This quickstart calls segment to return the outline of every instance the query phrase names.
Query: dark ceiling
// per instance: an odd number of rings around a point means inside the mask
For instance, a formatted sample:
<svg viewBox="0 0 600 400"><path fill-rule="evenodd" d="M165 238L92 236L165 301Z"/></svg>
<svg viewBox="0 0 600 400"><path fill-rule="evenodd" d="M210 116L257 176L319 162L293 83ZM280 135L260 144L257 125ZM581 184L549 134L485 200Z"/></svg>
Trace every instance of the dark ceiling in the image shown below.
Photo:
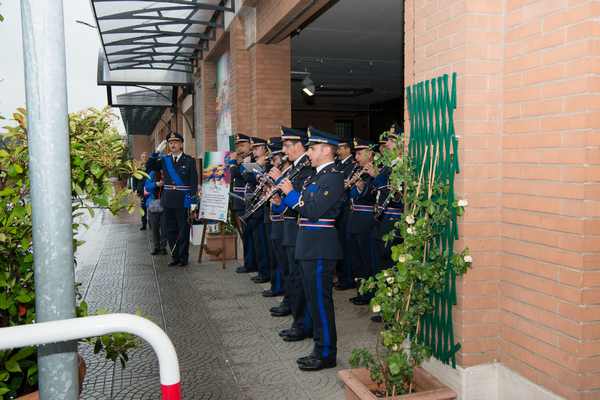
<svg viewBox="0 0 600 400"><path fill-rule="evenodd" d="M354 96L351 93L345 96L331 96L332 92L322 91L323 96L319 96L319 88L316 96L308 104L318 107L332 104L364 106L401 97L403 92L403 0L339 0L330 8L308 25L296 36L292 40L292 71L308 72L317 86L322 85L329 88L362 90L371 89L370 93ZM293 74L292 89L293 102L295 107L307 104L301 92L303 74Z"/></svg>

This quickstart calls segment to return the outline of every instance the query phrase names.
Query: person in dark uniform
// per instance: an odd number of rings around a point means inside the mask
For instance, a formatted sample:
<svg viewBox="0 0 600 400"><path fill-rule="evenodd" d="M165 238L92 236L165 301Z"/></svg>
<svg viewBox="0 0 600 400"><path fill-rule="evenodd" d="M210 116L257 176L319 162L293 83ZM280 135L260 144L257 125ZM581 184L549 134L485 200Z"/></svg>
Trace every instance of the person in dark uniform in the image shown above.
<svg viewBox="0 0 600 400"><path fill-rule="evenodd" d="M353 141L356 154L356 160L361 169L356 172L360 177L352 187L350 193L351 210L348 219L348 230L350 241L349 246L351 250L353 276L355 281L362 278L367 278L372 275L374 268L374 248L373 231L375 223L374 214L375 195L370 189L374 173L372 143L366 140L357 138ZM370 296L360 294L349 300L356 305L365 305L370 302Z"/></svg>
<svg viewBox="0 0 600 400"><path fill-rule="evenodd" d="M287 207L282 203L273 207L273 211L280 213L284 216L283 229L283 239L282 243L287 256L289 272L286 288L287 300L290 304L288 309L285 298L281 305L271 310L271 316L283 316L292 313L293 321L291 328L280 331L280 336L286 341L300 341L312 335L312 319L307 304L303 284L301 266L296 258L296 242L298 231L298 214L296 210ZM281 127L284 151L292 165L285 177L279 169L273 168L269 174L278 184L282 178L292 177L291 182L295 190L300 192L306 179L312 175L313 171L305 147L308 138L305 131ZM277 203L277 195L273 201Z"/></svg>
<svg viewBox="0 0 600 400"><path fill-rule="evenodd" d="M272 256L271 275L271 288L263 291L262 295L265 297L273 297L285 295L285 284L288 272L286 255L282 245L283 235L283 214L274 212L270 207L267 214L270 221L270 238ZM268 144L271 156L271 165L285 173L286 169L289 165L284 158L281 137L274 137L269 139Z"/></svg>
<svg viewBox="0 0 600 400"><path fill-rule="evenodd" d="M267 228L265 224L265 219L266 207L262 207L249 217L246 221L246 229L252 230L255 259L258 274L250 279L256 284L270 282L270 262L268 242ZM251 137L251 146L254 159L261 169L257 171L244 171L243 175L247 184L246 188L249 193L253 193L259 183L258 176L264 172L267 166L267 158L268 154L267 147L267 142L264 138Z"/></svg>
<svg viewBox="0 0 600 400"><path fill-rule="evenodd" d="M373 189L375 192L377 221L374 232L374 238L376 246L375 257L375 273L380 272L381 270L390 268L394 265L391 255L391 248L394 243L385 244L383 237L394 228L394 223L400 219L403 212L402 193L397 191L391 192L389 183L391 171L390 167L384 166L373 179ZM400 140L402 133L398 131L396 126L393 126L391 130L383 134L380 140L381 152L391 152L399 157L401 156L402 149Z"/></svg>
<svg viewBox="0 0 600 400"><path fill-rule="evenodd" d="M232 191L236 196L232 198L231 202L232 210L235 213L237 225L242 237L243 250L244 256L244 265L236 269L236 273L248 273L257 271L257 267L255 260L254 244L252 230L247 228L239 221L239 217L243 214L246 206L244 199L246 195L246 181L243 176L243 162L252 162L252 155L250 137L239 132L236 136L236 152L230 155L229 165L232 181Z"/></svg>
<svg viewBox="0 0 600 400"><path fill-rule="evenodd" d="M143 231L147 229L148 218L147 211L147 197L144 192L145 182L145 178L137 179L138 178L133 178L132 188L137 194L140 199L140 206L142 210L140 231ZM145 172L149 172L146 166L148 159L148 153L143 151L140 155L140 161L141 167Z"/></svg>
<svg viewBox="0 0 600 400"><path fill-rule="evenodd" d="M168 266L187 266L189 257L189 238L190 234L189 213L193 197L198 193L198 177L194 158L183 153L183 136L175 131L166 136L171 155L161 157L162 174L164 181L161 199L166 221L167 235L173 261Z"/></svg>
<svg viewBox="0 0 600 400"><path fill-rule="evenodd" d="M347 229L347 224L350 212L349 192L350 188L346 188L347 199L343 207L341 214L337 221L337 227L343 249L343 259L338 262L337 267L337 274L338 280L334 286L336 290L348 290L356 287L352 274L352 262L350 245L351 241ZM338 145L337 152L338 160L336 164L337 169L344 175L344 181L348 180L357 167L357 165L352 154L352 141L344 139Z"/></svg>
<svg viewBox="0 0 600 400"><path fill-rule="evenodd" d="M304 184L301 190L297 190L289 180L284 179L279 186L286 195L282 204L299 213L299 229L296 242L295 257L301 265L303 282L308 302L314 321L314 348L310 354L297 360L300 370L313 371L336 367L337 339L332 289L336 261L342 258L342 249L335 224L345 201L344 176L336 167L334 160L339 140L332 134L309 128L308 154L315 172Z"/></svg>

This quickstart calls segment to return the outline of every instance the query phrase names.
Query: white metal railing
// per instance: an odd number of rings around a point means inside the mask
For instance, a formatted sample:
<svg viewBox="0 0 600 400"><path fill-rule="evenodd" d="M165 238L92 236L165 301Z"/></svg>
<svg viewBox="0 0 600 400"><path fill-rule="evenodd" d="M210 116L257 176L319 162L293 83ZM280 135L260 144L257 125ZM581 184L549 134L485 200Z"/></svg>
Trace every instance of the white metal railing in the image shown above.
<svg viewBox="0 0 600 400"><path fill-rule="evenodd" d="M160 380L163 400L181 400L179 363L175 349L166 333L154 323L144 318L128 314L108 314L104 315L52 321L4 328L0 329L0 350L68 341L120 332L126 332L140 337L149 343L157 355L159 363Z"/></svg>

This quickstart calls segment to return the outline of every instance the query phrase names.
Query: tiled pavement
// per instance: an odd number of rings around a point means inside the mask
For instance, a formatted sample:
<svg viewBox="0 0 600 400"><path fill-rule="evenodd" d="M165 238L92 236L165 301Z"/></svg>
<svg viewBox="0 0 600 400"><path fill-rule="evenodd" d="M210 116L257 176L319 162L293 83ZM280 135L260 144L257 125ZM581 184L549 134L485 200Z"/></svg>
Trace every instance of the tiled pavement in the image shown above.
<svg viewBox="0 0 600 400"><path fill-rule="evenodd" d="M295 359L310 352L312 345L310 340L293 343L282 342L276 332L290 325L290 318L272 318L267 311L280 300L263 298L260 293L266 286L252 283L247 275L236 274L232 263L224 271L219 263L190 264L187 268L174 269L166 267L168 256L152 257L149 253L149 236L130 218L121 219L99 214L91 223L91 228L83 236L87 242L78 253L77 280L82 283L82 291L91 308L106 308L114 312L135 312L137 308L164 329L174 342L180 362L184 399L225 399L330 400L343 398L343 392L336 376L337 370L348 367L348 359L352 349L358 346L373 346L377 328L369 319L369 308L352 306L348 301L352 291L335 292L336 318L338 333L338 368L313 373L298 371ZM160 399L157 358L147 344L133 352L127 369L104 359L82 344L80 350L87 362L88 370L81 399Z"/></svg>

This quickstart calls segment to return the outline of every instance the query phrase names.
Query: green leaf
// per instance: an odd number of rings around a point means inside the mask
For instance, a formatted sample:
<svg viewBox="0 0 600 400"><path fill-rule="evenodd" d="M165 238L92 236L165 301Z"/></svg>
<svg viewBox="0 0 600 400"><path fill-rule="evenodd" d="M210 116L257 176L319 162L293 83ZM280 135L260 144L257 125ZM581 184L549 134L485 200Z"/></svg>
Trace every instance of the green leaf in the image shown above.
<svg viewBox="0 0 600 400"><path fill-rule="evenodd" d="M15 354L10 358L16 360L14 361L19 361L28 357L35 353L35 348L33 347L24 347L26 348L22 348Z"/></svg>
<svg viewBox="0 0 600 400"><path fill-rule="evenodd" d="M0 293L0 309L3 310L7 310L10 306L14 304L12 299L8 297L9 296L5 293Z"/></svg>
<svg viewBox="0 0 600 400"><path fill-rule="evenodd" d="M23 293L14 298L20 303L24 303L22 304L28 303L32 301L32 297L29 294Z"/></svg>
<svg viewBox="0 0 600 400"><path fill-rule="evenodd" d="M5 368L10 372L17 373L22 371L19 365L18 361L11 358L5 362Z"/></svg>
<svg viewBox="0 0 600 400"><path fill-rule="evenodd" d="M0 371L0 381L5 382L9 379L10 375L8 371L4 370L2 371Z"/></svg>

